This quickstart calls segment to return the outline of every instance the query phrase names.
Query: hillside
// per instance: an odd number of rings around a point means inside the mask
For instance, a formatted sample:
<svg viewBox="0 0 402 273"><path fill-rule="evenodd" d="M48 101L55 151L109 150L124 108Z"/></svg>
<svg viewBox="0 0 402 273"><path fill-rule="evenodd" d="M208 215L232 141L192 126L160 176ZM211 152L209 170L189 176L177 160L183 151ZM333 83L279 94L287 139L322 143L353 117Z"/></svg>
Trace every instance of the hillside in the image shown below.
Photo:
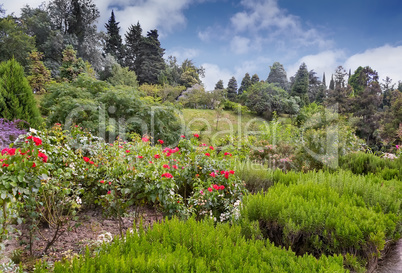
<svg viewBox="0 0 402 273"><path fill-rule="evenodd" d="M203 141L210 143L217 139L225 136L231 134L235 136L245 135L246 132L252 133L252 131L258 131L260 126L264 124L265 120L249 113L241 114L237 114L232 111L223 111L218 118L216 110L204 109L183 109L181 119L184 120L185 126L195 133L200 133Z"/></svg>

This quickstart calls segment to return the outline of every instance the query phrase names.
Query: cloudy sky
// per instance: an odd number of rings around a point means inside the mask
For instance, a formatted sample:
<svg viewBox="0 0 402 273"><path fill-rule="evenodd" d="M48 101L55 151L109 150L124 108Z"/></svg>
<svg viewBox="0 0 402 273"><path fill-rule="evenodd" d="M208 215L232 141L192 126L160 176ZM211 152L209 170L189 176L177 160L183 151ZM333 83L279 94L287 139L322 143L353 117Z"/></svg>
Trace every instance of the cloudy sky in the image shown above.
<svg viewBox="0 0 402 273"><path fill-rule="evenodd" d="M207 90L213 89L217 81L222 79L226 86L230 77L235 76L239 84L247 71L250 75L257 74L262 81L267 78L272 64L277 61L283 64L289 77L294 75L302 62L306 63L309 70L315 70L320 77L325 71L327 82L337 66L342 65L345 69L354 71L358 66L369 66L378 71L381 80L388 76L396 83L402 79L402 0L339 0L335 1L321 0L140 0L96 0L95 2L101 14L98 24L99 29L103 30L112 10L120 23L122 36L131 24L135 24L139 21L145 33L152 29L158 29L162 47L166 49L165 57L173 55L181 61L187 58L192 59L196 66L203 66L206 70L206 77L202 79ZM44 0L8 0L2 5L8 13L14 12L17 16L21 7L28 3L31 7L36 7Z"/></svg>

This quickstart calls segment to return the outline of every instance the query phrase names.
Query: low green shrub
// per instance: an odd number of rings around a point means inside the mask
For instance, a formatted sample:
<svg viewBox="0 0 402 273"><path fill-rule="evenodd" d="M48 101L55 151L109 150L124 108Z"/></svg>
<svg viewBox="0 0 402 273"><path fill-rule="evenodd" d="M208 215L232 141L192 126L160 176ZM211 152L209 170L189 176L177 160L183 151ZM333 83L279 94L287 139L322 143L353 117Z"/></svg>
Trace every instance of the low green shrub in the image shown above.
<svg viewBox="0 0 402 273"><path fill-rule="evenodd" d="M145 232L140 228L139 233L129 234L123 239L117 239L110 245L105 245L101 251L93 257L88 251L84 257L61 263L59 262L55 264L54 272L83 272L87 273L94 272L177 272L295 272L347 272L343 267L343 260L342 256L327 257L323 255L318 260L311 255L297 256L294 252L276 247L267 240L247 240L241 236L241 227L236 225L220 224L214 226L214 222L210 220L197 222L193 219L186 221L181 221L175 219L159 224L155 224L152 229ZM38 265L35 272L47 272L42 266Z"/></svg>
<svg viewBox="0 0 402 273"><path fill-rule="evenodd" d="M402 156L399 156L399 158L392 159L386 158L382 158L375 155L361 152L351 153L344 156L340 157L339 164L341 168L350 170L356 174L376 174L380 175L383 179L388 180L396 178L397 179L402 180Z"/></svg>
<svg viewBox="0 0 402 273"><path fill-rule="evenodd" d="M401 218L394 213L385 214L371 207L366 205L364 196L348 192L347 187L343 193L339 188L333 188L329 182L318 183L312 179L308 182L302 180L297 183L288 185L278 184L271 188L265 193L259 193L255 195L248 195L244 200L244 205L241 215L251 221L258 221L262 234L278 245L291 248L299 255L310 253L318 257L323 254L328 255L349 253L369 263L379 255L387 240L392 240L398 238L398 228ZM363 262L362 266L367 266Z"/></svg>

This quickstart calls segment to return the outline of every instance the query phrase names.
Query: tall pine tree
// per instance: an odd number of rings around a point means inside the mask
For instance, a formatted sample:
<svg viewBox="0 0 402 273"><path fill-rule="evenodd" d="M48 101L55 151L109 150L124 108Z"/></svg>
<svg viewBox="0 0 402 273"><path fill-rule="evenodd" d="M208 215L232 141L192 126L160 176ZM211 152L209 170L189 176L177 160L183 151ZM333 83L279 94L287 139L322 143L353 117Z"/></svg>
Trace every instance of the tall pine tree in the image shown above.
<svg viewBox="0 0 402 273"><path fill-rule="evenodd" d="M223 90L224 89L223 80L219 80L216 84L214 90Z"/></svg>
<svg viewBox="0 0 402 273"><path fill-rule="evenodd" d="M229 80L227 88L227 95L229 100L231 101L235 101L237 96L237 82L234 76Z"/></svg>
<svg viewBox="0 0 402 273"><path fill-rule="evenodd" d="M142 29L138 21L136 25L131 25L128 29L127 33L125 35L126 48L125 53L125 64L130 70L134 71L138 71L139 69L139 54L140 46L142 42L143 38L142 33Z"/></svg>
<svg viewBox="0 0 402 273"><path fill-rule="evenodd" d="M287 79L287 75L283 65L278 62L274 62L274 63L270 68L270 72L268 76L267 81L269 83L274 83L276 84L283 89L287 91L289 90L289 83Z"/></svg>
<svg viewBox="0 0 402 273"><path fill-rule="evenodd" d="M147 36L142 39L139 48L138 56L135 63L139 65L135 67L135 71L138 77L138 80L140 84L146 83L151 84L157 84L159 81L159 77L165 68L165 62L163 58L164 52L165 50L162 48L158 39L158 33L156 29L154 30L148 31Z"/></svg>
<svg viewBox="0 0 402 273"><path fill-rule="evenodd" d="M295 78L291 91L291 96L298 96L301 100L301 106L306 106L309 102L308 94L309 82L309 73L307 69L306 63L302 63L299 68L295 76Z"/></svg>
<svg viewBox="0 0 402 273"><path fill-rule="evenodd" d="M247 90L252 84L251 82L251 78L249 74L250 73L246 73L243 79L242 80L240 87L238 91L238 95L244 94L242 93Z"/></svg>
<svg viewBox="0 0 402 273"><path fill-rule="evenodd" d="M111 16L108 21L109 22L105 24L105 27L107 31L107 36L105 48L105 53L114 56L116 60L117 60L119 64L123 64L124 62L124 58L123 60L124 53L123 48L122 39L119 33L120 29L119 24L119 22L116 22L114 12L112 9Z"/></svg>
<svg viewBox="0 0 402 273"><path fill-rule="evenodd" d="M259 81L259 76L256 74L254 74L251 79L251 83L252 85L259 82L260 80Z"/></svg>

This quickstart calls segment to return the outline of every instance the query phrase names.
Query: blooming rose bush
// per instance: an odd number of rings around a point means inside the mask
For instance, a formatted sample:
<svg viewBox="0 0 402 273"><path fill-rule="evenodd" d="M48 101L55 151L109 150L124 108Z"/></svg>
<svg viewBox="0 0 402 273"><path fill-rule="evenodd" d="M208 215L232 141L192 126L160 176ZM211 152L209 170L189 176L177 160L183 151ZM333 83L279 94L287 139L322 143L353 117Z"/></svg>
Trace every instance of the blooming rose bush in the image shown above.
<svg viewBox="0 0 402 273"><path fill-rule="evenodd" d="M182 138L177 147L164 147L164 140L160 139L152 146L150 137L134 135L132 141L128 142L117 140L113 143L107 143L76 126L72 126L71 131L63 131L60 124L56 124L51 130L45 130L25 135L21 147L17 149L9 148L4 150L1 160L4 165L1 177L5 184L11 185L10 195L16 200L18 193L25 194L32 191L27 183L19 185L10 184L6 177L19 177L10 171L19 169L19 176L23 181L35 181L35 191L41 193L32 202L31 208L46 199L46 194L56 194L74 213L82 206L101 205L108 216L115 216L120 223L129 206L146 204L155 206L168 216L178 215L185 218L194 213L198 216L211 215L220 220L229 220L235 204L239 204L245 189L243 184L235 175L232 169L233 161L232 152L225 151L218 147L209 146L199 142L199 137ZM17 158L22 165L17 168L14 162Z"/></svg>

